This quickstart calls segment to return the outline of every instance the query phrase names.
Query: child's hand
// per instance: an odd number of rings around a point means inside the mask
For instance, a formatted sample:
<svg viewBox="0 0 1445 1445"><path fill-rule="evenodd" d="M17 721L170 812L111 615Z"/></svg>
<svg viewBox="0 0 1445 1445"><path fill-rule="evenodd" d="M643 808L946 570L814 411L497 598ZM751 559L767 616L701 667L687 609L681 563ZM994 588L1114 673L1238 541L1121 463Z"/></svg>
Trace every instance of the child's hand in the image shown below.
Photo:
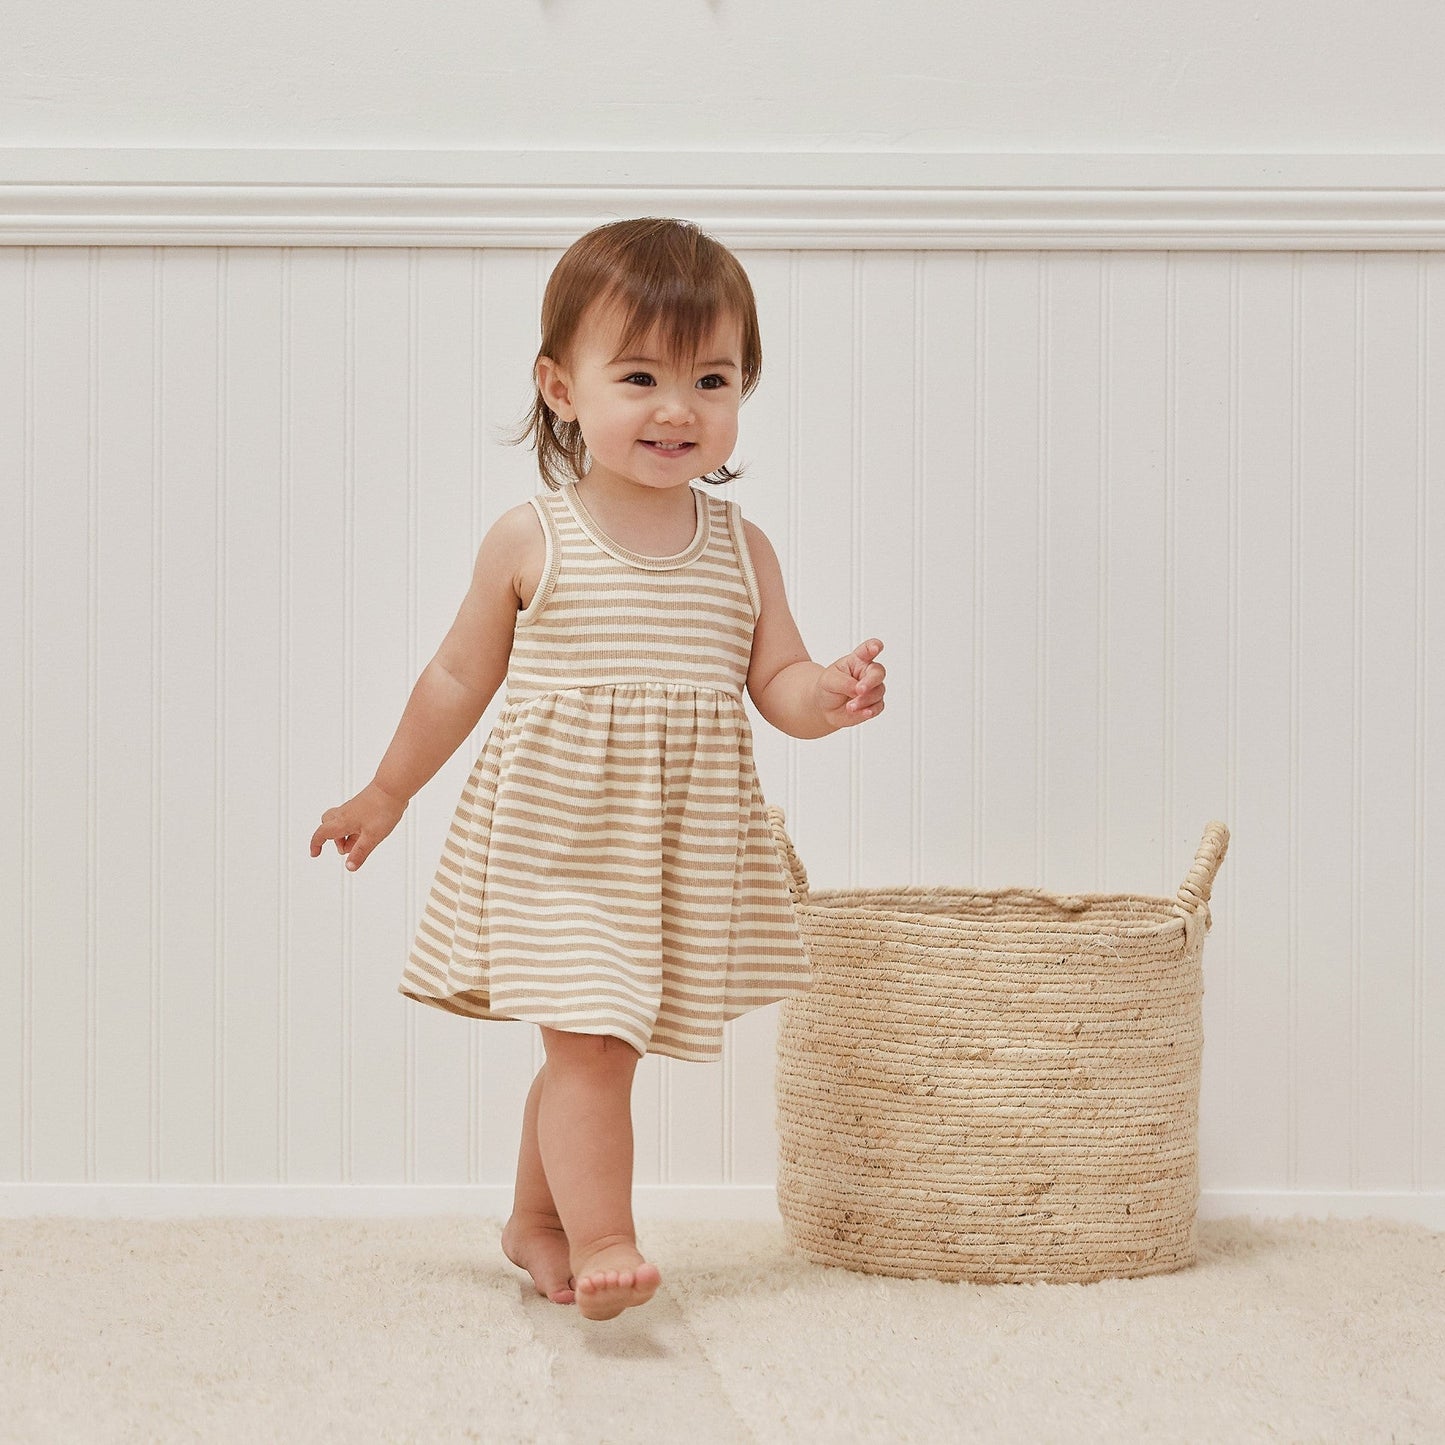
<svg viewBox="0 0 1445 1445"><path fill-rule="evenodd" d="M326 841L334 839L338 851L347 855L347 870L358 869L375 847L393 830L405 811L406 803L380 788L373 782L344 804L326 811L310 842L311 857L319 857Z"/></svg>
<svg viewBox="0 0 1445 1445"><path fill-rule="evenodd" d="M854 651L821 671L817 686L817 700L825 718L834 729L854 726L875 716L883 710L885 668L875 660L884 646L880 640L872 638L859 645Z"/></svg>

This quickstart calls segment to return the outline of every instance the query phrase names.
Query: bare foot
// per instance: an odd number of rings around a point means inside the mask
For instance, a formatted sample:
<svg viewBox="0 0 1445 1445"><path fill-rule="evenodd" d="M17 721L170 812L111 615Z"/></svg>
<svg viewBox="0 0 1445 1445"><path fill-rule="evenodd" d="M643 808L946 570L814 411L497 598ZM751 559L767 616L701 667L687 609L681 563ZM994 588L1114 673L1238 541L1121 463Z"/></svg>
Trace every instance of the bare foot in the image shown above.
<svg viewBox="0 0 1445 1445"><path fill-rule="evenodd" d="M634 1245L619 1243L604 1248L585 1260L575 1271L577 1306L584 1317L596 1320L611 1319L622 1313L626 1308L646 1303L653 1295L661 1282L660 1272L654 1264L646 1261Z"/></svg>
<svg viewBox="0 0 1445 1445"><path fill-rule="evenodd" d="M573 1304L575 1297L575 1287L570 1271L570 1253L567 1238L559 1220L553 1227L542 1223L524 1223L512 1218L504 1226L501 1238L503 1251L511 1262L530 1273L539 1293L559 1304Z"/></svg>

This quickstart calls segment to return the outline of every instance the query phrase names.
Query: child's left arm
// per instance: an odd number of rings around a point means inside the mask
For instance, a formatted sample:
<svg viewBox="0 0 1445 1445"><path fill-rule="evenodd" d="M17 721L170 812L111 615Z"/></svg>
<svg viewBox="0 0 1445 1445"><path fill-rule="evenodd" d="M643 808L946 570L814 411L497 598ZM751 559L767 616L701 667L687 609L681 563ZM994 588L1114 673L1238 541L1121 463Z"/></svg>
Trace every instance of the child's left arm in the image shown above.
<svg viewBox="0 0 1445 1445"><path fill-rule="evenodd" d="M878 638L869 638L847 655L826 667L812 661L789 608L778 558L764 532L744 518L745 535L759 589L761 610L755 627L747 688L761 715L776 728L797 738L816 738L875 717L883 710L885 668L875 660L884 645Z"/></svg>

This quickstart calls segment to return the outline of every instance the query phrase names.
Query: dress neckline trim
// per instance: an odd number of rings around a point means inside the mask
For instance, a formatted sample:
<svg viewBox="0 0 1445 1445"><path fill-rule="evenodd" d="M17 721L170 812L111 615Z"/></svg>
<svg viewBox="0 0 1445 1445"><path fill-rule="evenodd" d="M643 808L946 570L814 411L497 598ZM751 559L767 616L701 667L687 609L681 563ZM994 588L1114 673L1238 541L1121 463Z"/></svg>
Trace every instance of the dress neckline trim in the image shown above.
<svg viewBox="0 0 1445 1445"><path fill-rule="evenodd" d="M561 489L564 502L578 524L591 540L611 556L632 566L654 571L671 570L684 566L702 553L708 544L710 530L707 500L697 488L690 487L695 501L696 527L693 540L683 551L667 556L656 556L638 553L621 545L602 530L577 494L575 483L567 483Z"/></svg>

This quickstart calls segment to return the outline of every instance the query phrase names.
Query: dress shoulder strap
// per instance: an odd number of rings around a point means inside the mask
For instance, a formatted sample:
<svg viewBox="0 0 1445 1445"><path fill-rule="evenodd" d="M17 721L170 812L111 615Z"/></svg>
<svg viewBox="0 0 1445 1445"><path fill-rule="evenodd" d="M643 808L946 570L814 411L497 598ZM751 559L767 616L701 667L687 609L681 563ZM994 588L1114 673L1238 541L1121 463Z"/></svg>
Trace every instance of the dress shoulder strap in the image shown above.
<svg viewBox="0 0 1445 1445"><path fill-rule="evenodd" d="M527 500L541 521L545 542L545 558L542 573L535 593L527 607L519 612L516 619L517 625L525 625L535 620L542 610L555 587L561 564L561 549L555 510L555 493L548 495L534 495Z"/></svg>
<svg viewBox="0 0 1445 1445"><path fill-rule="evenodd" d="M741 507L737 502L718 498L709 499L710 504L719 504L726 509L726 518L728 533L731 538L735 555L746 586L755 622L760 615L761 609L760 593L746 538Z"/></svg>

